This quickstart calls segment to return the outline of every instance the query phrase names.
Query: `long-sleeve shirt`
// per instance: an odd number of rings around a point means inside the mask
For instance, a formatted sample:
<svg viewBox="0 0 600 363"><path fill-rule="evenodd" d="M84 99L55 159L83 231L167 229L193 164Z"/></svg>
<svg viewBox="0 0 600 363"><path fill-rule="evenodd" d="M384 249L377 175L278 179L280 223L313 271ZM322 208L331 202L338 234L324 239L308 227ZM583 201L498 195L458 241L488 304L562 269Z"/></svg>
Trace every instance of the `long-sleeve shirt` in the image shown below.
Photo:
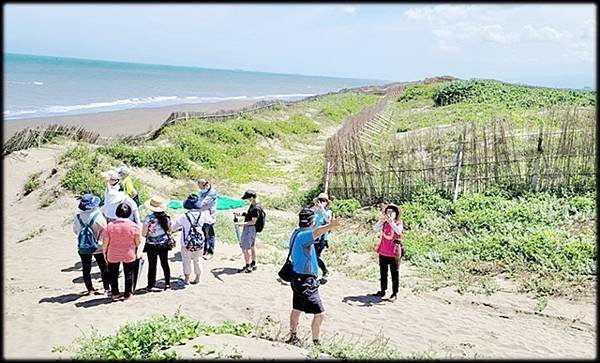
<svg viewBox="0 0 600 363"><path fill-rule="evenodd" d="M204 192L199 192L200 207L199 210L202 211L209 211L212 218L216 221L216 202L218 194L215 188L211 185L208 191Z"/></svg>

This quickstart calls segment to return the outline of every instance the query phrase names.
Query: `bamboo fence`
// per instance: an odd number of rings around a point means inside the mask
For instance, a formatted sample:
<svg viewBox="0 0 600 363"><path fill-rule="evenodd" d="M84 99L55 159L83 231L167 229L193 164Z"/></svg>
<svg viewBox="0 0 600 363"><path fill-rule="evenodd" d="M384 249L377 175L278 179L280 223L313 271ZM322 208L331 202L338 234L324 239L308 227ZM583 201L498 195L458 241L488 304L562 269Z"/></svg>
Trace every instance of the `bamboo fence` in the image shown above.
<svg viewBox="0 0 600 363"><path fill-rule="evenodd" d="M50 141L57 136L65 136L77 141L85 141L90 143L94 143L101 139L100 135L96 132L90 131L82 127L59 125L54 124L44 128L26 128L17 132L8 140L3 144L3 157L15 151L25 149L32 147L40 147L41 145Z"/></svg>
<svg viewBox="0 0 600 363"><path fill-rule="evenodd" d="M339 198L355 198L365 204L407 200L418 190L424 186L432 186L447 193L455 199L463 192L480 192L493 185L522 190L549 190L562 187L591 187L595 181L595 113L589 110L575 109L553 111L543 126L533 132L508 128L505 120L495 119L484 125L471 122L434 127L396 134L393 125L376 129L369 126L381 120L382 105L377 105L349 121L339 132L328 140L326 146L326 184L330 194ZM375 133L369 137L362 136L369 132Z"/></svg>

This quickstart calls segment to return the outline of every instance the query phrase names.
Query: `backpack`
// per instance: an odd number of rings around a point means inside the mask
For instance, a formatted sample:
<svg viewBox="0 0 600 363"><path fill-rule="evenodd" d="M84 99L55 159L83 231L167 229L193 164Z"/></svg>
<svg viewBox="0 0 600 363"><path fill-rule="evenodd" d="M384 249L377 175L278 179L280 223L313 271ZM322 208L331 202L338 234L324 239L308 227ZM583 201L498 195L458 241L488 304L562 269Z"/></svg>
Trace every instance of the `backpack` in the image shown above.
<svg viewBox="0 0 600 363"><path fill-rule="evenodd" d="M200 250L204 248L204 234L200 231L197 230L197 226L200 219L200 215L193 224L188 214L189 213L184 213L190 224L190 229L188 235L184 237L184 243L185 247L188 251L193 252L197 250Z"/></svg>
<svg viewBox="0 0 600 363"><path fill-rule="evenodd" d="M258 217L255 225L256 231L257 233L261 233L263 231L266 219L266 214L260 205L256 208L258 209Z"/></svg>
<svg viewBox="0 0 600 363"><path fill-rule="evenodd" d="M90 221L87 225L83 222L79 214L77 214L77 218L81 226L81 229L78 236L78 247L79 253L84 254L92 254L98 249L99 245L95 235L92 227L99 213L95 213L92 217Z"/></svg>

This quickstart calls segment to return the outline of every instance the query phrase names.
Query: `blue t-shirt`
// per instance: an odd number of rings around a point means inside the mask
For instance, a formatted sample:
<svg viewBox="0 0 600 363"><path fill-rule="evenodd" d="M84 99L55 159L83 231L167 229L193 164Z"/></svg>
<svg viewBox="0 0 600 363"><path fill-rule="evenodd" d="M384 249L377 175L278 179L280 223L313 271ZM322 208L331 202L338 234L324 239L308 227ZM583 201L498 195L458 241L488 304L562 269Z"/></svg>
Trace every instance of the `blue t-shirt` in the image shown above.
<svg viewBox="0 0 600 363"><path fill-rule="evenodd" d="M317 209L315 212L316 218L315 226L321 226L326 224L325 214L321 209ZM321 238L326 241L328 240L329 236L329 232L324 233ZM329 213L332 211L328 210L325 212Z"/></svg>
<svg viewBox="0 0 600 363"><path fill-rule="evenodd" d="M312 233L313 233L312 229L308 229L304 230L296 229L293 233L289 243L292 247L292 239L295 235L295 241L292 248L291 257L294 272L301 274L307 274L317 276L318 274L318 267L316 251L315 251Z"/></svg>

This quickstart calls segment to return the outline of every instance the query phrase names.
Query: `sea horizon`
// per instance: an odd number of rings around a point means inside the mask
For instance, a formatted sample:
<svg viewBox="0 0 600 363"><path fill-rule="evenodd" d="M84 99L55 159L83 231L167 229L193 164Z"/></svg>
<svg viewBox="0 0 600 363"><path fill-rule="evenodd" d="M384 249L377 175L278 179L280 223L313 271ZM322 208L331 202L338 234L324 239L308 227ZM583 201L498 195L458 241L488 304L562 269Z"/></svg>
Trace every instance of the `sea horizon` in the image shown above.
<svg viewBox="0 0 600 363"><path fill-rule="evenodd" d="M199 67L139 63L14 53L4 53L4 100L3 119L10 120L83 114L139 108L149 108L198 103L214 103L232 100L245 100L256 101L272 99L294 100L347 88L387 84L394 81L382 80L318 76L239 70L218 69Z"/></svg>

